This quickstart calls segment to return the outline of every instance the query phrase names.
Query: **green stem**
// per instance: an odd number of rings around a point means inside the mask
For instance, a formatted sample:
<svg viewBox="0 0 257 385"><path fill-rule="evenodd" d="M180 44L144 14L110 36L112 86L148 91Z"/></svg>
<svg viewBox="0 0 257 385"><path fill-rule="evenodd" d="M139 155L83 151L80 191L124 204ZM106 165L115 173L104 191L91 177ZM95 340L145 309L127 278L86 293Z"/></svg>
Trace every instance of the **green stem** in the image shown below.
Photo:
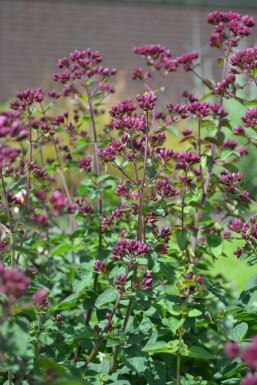
<svg viewBox="0 0 257 385"><path fill-rule="evenodd" d="M96 340L94 347L88 357L85 364L85 367L89 364L96 353L102 342L104 338L102 335ZM111 324L113 317L115 314L117 310L118 306L123 294L123 291L121 291L118 296L117 300L116 301L107 325Z"/></svg>
<svg viewBox="0 0 257 385"><path fill-rule="evenodd" d="M179 340L177 356L176 376L176 385L180 385L180 380L181 362L181 350L180 352L181 346L181 342L183 338L183 327L182 325L179 329Z"/></svg>
<svg viewBox="0 0 257 385"><path fill-rule="evenodd" d="M11 385L13 384L12 379L12 371L10 370L8 370L8 384Z"/></svg>
<svg viewBox="0 0 257 385"><path fill-rule="evenodd" d="M38 312L37 322L38 320L37 325L37 333L36 350L36 359L40 358L39 357L40 349L40 340L39 340L41 332L41 330L40 315Z"/></svg>
<svg viewBox="0 0 257 385"><path fill-rule="evenodd" d="M29 209L29 198L31 185L30 180L30 174L29 165L31 164L32 160L32 146L33 148L32 139L32 130L31 119L31 115L32 115L30 110L28 107L28 112L29 130L28 149L28 157L27 174L27 178L26 193L27 191L26 200L26 208Z"/></svg>
<svg viewBox="0 0 257 385"><path fill-rule="evenodd" d="M61 160L56 143L52 135L51 137L52 143L54 147L55 152L59 167L60 171L61 178L62 182L66 195L69 202L70 204L72 201L71 196L69 190L66 180L64 171Z"/></svg>
<svg viewBox="0 0 257 385"><path fill-rule="evenodd" d="M7 192L4 179L2 172L1 173L1 180L4 194L6 207L6 212L9 224L10 236L11 257L11 267L14 268L16 264L15 261L15 252L13 248L14 246L14 233L13 235L14 230L14 226L11 212L7 195Z"/></svg>

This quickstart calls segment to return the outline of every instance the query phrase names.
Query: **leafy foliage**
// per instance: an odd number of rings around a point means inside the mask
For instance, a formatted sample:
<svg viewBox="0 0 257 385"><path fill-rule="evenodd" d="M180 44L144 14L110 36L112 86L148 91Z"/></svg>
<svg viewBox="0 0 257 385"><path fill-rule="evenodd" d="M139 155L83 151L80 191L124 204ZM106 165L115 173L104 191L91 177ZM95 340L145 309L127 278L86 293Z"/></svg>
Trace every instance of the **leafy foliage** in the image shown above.
<svg viewBox="0 0 257 385"><path fill-rule="evenodd" d="M122 100L110 108L108 125L102 126L100 117L106 96L114 92L110 81L116 70L103 67L100 52L88 50L76 51L58 61L59 72L54 74L54 80L62 85L62 91L49 91L48 96L40 89L29 89L19 92L8 110L0 113L0 135L3 140L0 147L1 194L0 333L1 383L30 385L47 383L54 385L196 385L255 384L257 364L256 331L256 275L250 280L238 298L223 277L212 275L213 262L225 253L224 244L241 239L241 246L234 250L235 257L248 260L250 265L256 264L257 226L254 211L256 203L244 188L244 177L238 165L240 158L256 150L257 100L246 100L243 93L256 85L256 47L234 52L240 39L250 34L255 22L252 18L231 12L212 12L207 21L216 27L210 38L210 45L219 48L224 56L217 61L222 68L221 80L216 83L201 77L197 72L198 53L193 51L172 59L170 51L161 45L147 45L133 49L146 61L146 71L139 67L133 71L132 79L142 81L142 91L134 100ZM158 82L181 68L197 76L206 87L206 93L201 98L187 91L183 92L184 104L168 103L164 111L159 104L158 94L164 89ZM224 110L224 99L230 99L248 108L239 126L233 127L230 111ZM185 148L178 152L166 145L169 134L178 136ZM68 98L70 109L58 115L54 112L63 98ZM234 139L233 134L240 138L240 143Z"/></svg>

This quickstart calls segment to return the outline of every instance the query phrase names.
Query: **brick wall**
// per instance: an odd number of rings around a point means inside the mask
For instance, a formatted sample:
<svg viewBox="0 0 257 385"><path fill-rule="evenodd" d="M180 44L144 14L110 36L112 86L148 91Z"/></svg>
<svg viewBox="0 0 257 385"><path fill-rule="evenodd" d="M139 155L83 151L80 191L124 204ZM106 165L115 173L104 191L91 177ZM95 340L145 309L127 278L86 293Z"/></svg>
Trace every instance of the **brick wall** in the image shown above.
<svg viewBox="0 0 257 385"><path fill-rule="evenodd" d="M151 43L160 43L171 49L175 56L190 50L196 50L201 48L203 65L201 70L208 76L215 76L212 68L214 61L208 60L217 54L217 50L208 48L208 38L211 28L205 21L206 14L215 9L206 7L193 7L173 5L129 4L123 1L113 3L106 1L89 1L19 0L0 0L0 82L1 86L0 97L0 102L4 102L15 94L16 90L28 87L42 86L47 88L52 83L50 74L56 70L56 63L58 58L66 55L75 49L83 49L88 47L100 51L104 58L104 63L108 66L116 66L125 77L119 83L119 87L124 96L130 96L136 89L128 88L126 81L132 68L142 64L141 59L132 53L132 48L136 45ZM180 92L189 86L193 88L196 84L191 80L191 74L178 73L171 75L166 92L171 100L178 101ZM257 10L245 9L239 9L238 11L257 17ZM257 32L249 40L249 44L257 44Z"/></svg>

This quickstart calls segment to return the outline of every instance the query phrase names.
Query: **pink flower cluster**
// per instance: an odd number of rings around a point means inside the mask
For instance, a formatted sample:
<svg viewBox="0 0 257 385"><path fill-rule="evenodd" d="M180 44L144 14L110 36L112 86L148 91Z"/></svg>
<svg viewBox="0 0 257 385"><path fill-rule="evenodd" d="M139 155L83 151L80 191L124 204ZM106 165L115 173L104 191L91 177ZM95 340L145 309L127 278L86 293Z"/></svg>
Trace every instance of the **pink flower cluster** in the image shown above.
<svg viewBox="0 0 257 385"><path fill-rule="evenodd" d="M22 123L22 115L20 111L2 111L4 112L0 112L0 137L3 137L10 136L10 138L20 141L27 138L29 135L29 131L27 127L27 126Z"/></svg>
<svg viewBox="0 0 257 385"><path fill-rule="evenodd" d="M150 93L146 92L144 94L140 94L136 95L136 98L140 107L145 111L149 111L154 109L157 98L156 96Z"/></svg>
<svg viewBox="0 0 257 385"><path fill-rule="evenodd" d="M240 380L240 385L257 385L257 374L253 372L257 369L257 336L254 336L251 340L251 344L248 346L241 349L238 343L234 342L227 342L224 347L224 351L229 359L233 359L239 356L249 369L250 371L245 377Z"/></svg>
<svg viewBox="0 0 257 385"><path fill-rule="evenodd" d="M207 21L208 23L214 25L214 33L211 34L209 42L210 46L213 46L218 48L222 48L224 43L231 47L236 47L240 38L251 34L252 28L255 24L254 18L247 15L242 16L238 13L230 11L226 12L215 11L208 14Z"/></svg>
<svg viewBox="0 0 257 385"><path fill-rule="evenodd" d="M44 97L44 92L39 88L35 88L37 89L26 89L23 91L18 91L16 94L18 100L15 101L10 104L10 108L14 110L19 110L23 111L25 110L34 103L39 103L43 101Z"/></svg>
<svg viewBox="0 0 257 385"><path fill-rule="evenodd" d="M230 190L234 191L234 186L235 188L236 184L242 180L243 174L240 172L234 173L230 173L226 171L225 170L220 178L220 183Z"/></svg>
<svg viewBox="0 0 257 385"><path fill-rule="evenodd" d="M177 195L178 195L178 190L174 189L166 179L163 179L163 180L156 182L156 186L157 192L160 196L167 198L168 197L173 197Z"/></svg>
<svg viewBox="0 0 257 385"><path fill-rule="evenodd" d="M126 115L112 119L111 126L118 130L128 131L132 131L131 130L144 132L146 128L146 120L145 116L139 115L134 116L134 117Z"/></svg>
<svg viewBox="0 0 257 385"><path fill-rule="evenodd" d="M120 238L117 242L117 244L113 247L112 251L113 255L110 259L116 260L120 257L122 258L126 256L138 257L139 256L145 254L150 251L150 247L145 244L144 242L133 240L127 240Z"/></svg>
<svg viewBox="0 0 257 385"><path fill-rule="evenodd" d="M14 301L21 297L25 294L30 283L30 280L26 277L16 268L7 268L2 264L4 263L0 263L0 293L5 294L8 298L10 301Z"/></svg>
<svg viewBox="0 0 257 385"><path fill-rule="evenodd" d="M112 106L111 110L109 112L112 117L119 117L125 115L123 114L131 115L136 109L136 105L133 104L132 99L126 99L121 101L116 105Z"/></svg>
<svg viewBox="0 0 257 385"><path fill-rule="evenodd" d="M106 217L102 219L101 224L102 231L103 230L107 228L111 225L112 225L114 221L120 218L123 218L130 214L131 210L131 209L128 205L124 204L121 205L121 206L116 209L112 211L111 216ZM124 190L119 194L118 194L116 189L116 194L126 196L128 193L128 191L124 191Z"/></svg>
<svg viewBox="0 0 257 385"><path fill-rule="evenodd" d="M257 107L250 107L247 111L245 116L241 116L242 121L243 121L245 126L248 127L255 128L256 130L257 126Z"/></svg>
<svg viewBox="0 0 257 385"><path fill-rule="evenodd" d="M253 69L257 68L257 46L252 47L254 48L247 48L240 51L237 51L230 59L231 64L236 67L240 70L244 72L250 73Z"/></svg>
<svg viewBox="0 0 257 385"><path fill-rule="evenodd" d="M98 155L106 162L113 162L118 154L122 151L124 147L123 147L122 143L118 141L113 139L107 146L98 150Z"/></svg>
<svg viewBox="0 0 257 385"><path fill-rule="evenodd" d="M20 150L14 147L9 146L2 143L0 145L0 168L4 168L7 165L15 161L15 160L18 156L20 152Z"/></svg>
<svg viewBox="0 0 257 385"><path fill-rule="evenodd" d="M134 53L141 55L142 58L146 60L147 67L152 69L145 72L144 73L141 67L136 68L133 70L132 77L133 80L142 80L153 77L151 70L162 71L164 75L166 75L171 72L175 72L181 64L185 71L190 71L194 66L194 62L198 59L199 55L198 52L189 52L175 58L172 58L171 51L160 44L151 45L146 45L134 47Z"/></svg>
<svg viewBox="0 0 257 385"><path fill-rule="evenodd" d="M106 80L108 80L110 76L116 75L116 69L112 68L110 69L101 65L99 65L102 61L102 57L99 52L88 49L83 51L76 50L67 57L59 59L58 63L58 67L65 71L53 73L53 77L54 81L58 81L64 84L71 82L78 79L84 81L92 78L96 79L99 83L100 90L104 91L113 92L112 86L106 84Z"/></svg>
<svg viewBox="0 0 257 385"><path fill-rule="evenodd" d="M234 85L236 80L236 76L232 73L230 73L226 78L219 82L217 84L214 90L216 95L223 96L228 99L233 97L235 93L234 92Z"/></svg>
<svg viewBox="0 0 257 385"><path fill-rule="evenodd" d="M187 169L194 164L200 162L200 156L197 154L193 152L177 152L179 153L175 153L173 157L176 161L177 162L175 168L176 169Z"/></svg>
<svg viewBox="0 0 257 385"><path fill-rule="evenodd" d="M88 155L90 156L86 156L85 158L81 158L78 163L78 166L81 170L86 171L91 171L92 167L91 162L92 164L92 156Z"/></svg>

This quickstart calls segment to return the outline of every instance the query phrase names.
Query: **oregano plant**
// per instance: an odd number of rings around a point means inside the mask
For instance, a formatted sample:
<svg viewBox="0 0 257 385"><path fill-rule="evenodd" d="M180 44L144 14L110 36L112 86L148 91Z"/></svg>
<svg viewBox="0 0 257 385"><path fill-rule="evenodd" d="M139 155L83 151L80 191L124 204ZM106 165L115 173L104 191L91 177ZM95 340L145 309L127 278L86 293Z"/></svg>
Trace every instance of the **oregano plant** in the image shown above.
<svg viewBox="0 0 257 385"><path fill-rule="evenodd" d="M240 49L240 41L251 34L255 23L253 17L233 12L214 12L208 15L207 22L214 27L208 44L216 50L219 79L208 79L199 73L200 57L199 52L189 52L173 58L170 50L159 43L135 47L133 52L140 56L142 67L134 68L131 81L137 81L141 91L132 99L117 100L111 104L116 69L104 67L100 52L89 49L76 51L58 61L58 71L52 75L58 89L45 92L40 88L18 91L8 110L0 111L0 136L1 212L0 235L0 381L6 385L35 385L48 383L55 385L207 385L230 384L257 385L256 292L257 276L253 275L241 293L236 293L224 276L213 274L214 261L225 256L248 260L249 268L256 263L257 223L255 197L247 191L247 170L242 170L241 158L254 156L257 144L257 99L247 97L256 93L257 79L257 47ZM182 92L180 105L167 98L166 106L159 98L164 89L166 77L178 71L186 71L200 79L206 92L202 95L194 94L189 90ZM238 125L232 123L232 114L237 116ZM180 144L174 144L173 136L178 136ZM245 112L240 116L237 112L243 108Z"/></svg>

